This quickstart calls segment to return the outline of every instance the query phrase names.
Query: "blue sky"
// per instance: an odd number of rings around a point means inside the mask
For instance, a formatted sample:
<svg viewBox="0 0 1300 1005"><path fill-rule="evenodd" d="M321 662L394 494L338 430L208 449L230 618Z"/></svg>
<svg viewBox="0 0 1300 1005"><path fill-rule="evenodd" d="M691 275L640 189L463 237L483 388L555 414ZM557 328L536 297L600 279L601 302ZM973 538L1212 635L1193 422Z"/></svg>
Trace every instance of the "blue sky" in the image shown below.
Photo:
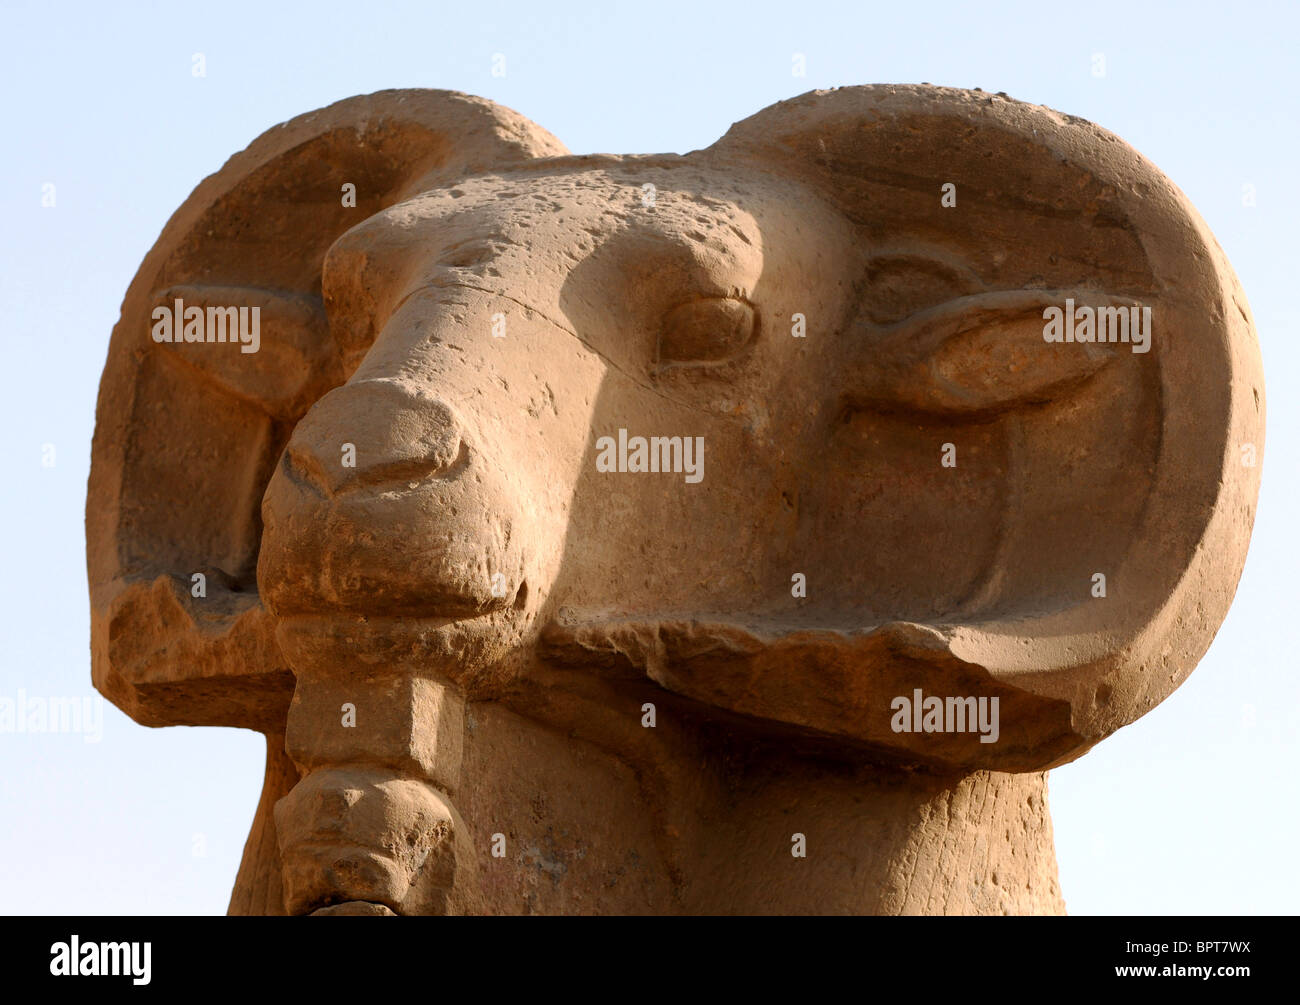
<svg viewBox="0 0 1300 1005"><path fill-rule="evenodd" d="M1300 497L1294 302L1297 262L1297 5L1292 4L873 4L869 3L395 4L182 4L2 3L0 74L7 114L0 182L5 224L0 242L0 338L7 354L0 408L1 517L8 534L0 586L0 694L90 695L83 511L96 390L111 330L128 283L168 217L199 181L271 125L344 97L391 87L447 87L498 100L549 129L575 152L683 152L710 144L732 123L773 102L813 88L881 82L981 87L1092 119L1134 144L1190 196L1217 236L1243 283L1258 326L1267 374L1268 438L1255 538L1235 604L1202 666L1165 704L1050 778L1062 890L1071 913L1292 913L1300 897L1295 852L1300 810L1300 678L1290 637L1300 551L1288 501ZM262 737L235 730L140 727L106 704L102 737L0 734L0 913L223 913L261 784ZM191 75L193 54L204 54L206 77ZM794 53L806 57L806 77L792 76ZM56 206L40 205L45 184L55 185ZM505 77L491 74L496 53L505 55ZM54 444L54 466L42 466L44 444Z"/></svg>

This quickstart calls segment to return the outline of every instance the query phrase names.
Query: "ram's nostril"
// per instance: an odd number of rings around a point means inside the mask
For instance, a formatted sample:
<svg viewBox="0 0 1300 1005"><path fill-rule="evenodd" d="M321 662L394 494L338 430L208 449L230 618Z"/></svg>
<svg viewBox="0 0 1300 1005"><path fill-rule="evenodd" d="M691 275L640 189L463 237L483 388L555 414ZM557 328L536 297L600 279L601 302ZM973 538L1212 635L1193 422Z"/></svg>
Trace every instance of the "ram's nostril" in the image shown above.
<svg viewBox="0 0 1300 1005"><path fill-rule="evenodd" d="M465 443L458 438L445 449L431 450L427 453L371 463L362 470L359 465L355 476L339 487L338 492L362 486L377 486L417 488L424 479L435 478L445 479L458 473L468 462L469 452Z"/></svg>
<svg viewBox="0 0 1300 1005"><path fill-rule="evenodd" d="M296 428L285 455L284 474L329 496L366 485L414 488L430 477L450 477L468 462L469 452L458 418L445 403L410 391L388 381L372 380L346 385L323 397Z"/></svg>
<svg viewBox="0 0 1300 1005"><path fill-rule="evenodd" d="M326 476L319 459L314 452L305 449L291 440L283 455L281 463L281 471L287 478L301 486L309 487L322 495L329 494L332 490L331 480Z"/></svg>
<svg viewBox="0 0 1300 1005"><path fill-rule="evenodd" d="M435 432L424 437L416 447L424 451L426 464L435 472L442 472L452 469L466 452L466 446L455 428L454 424L449 422Z"/></svg>
<svg viewBox="0 0 1300 1005"><path fill-rule="evenodd" d="M528 585L526 581L522 581L516 593L513 603L513 609L517 611L522 611L526 606L528 595Z"/></svg>

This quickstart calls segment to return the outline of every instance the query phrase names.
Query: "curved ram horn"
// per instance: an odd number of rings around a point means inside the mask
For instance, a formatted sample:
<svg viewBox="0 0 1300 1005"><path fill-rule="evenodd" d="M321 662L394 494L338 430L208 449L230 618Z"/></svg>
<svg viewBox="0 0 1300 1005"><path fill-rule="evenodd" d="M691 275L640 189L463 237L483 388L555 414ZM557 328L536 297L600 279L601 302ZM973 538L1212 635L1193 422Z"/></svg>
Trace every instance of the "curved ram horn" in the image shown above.
<svg viewBox="0 0 1300 1005"><path fill-rule="evenodd" d="M1194 207L1169 179L1125 142L1093 123L999 96L935 87L875 85L809 93L774 105L736 124L701 156L716 166L741 170L756 161L812 190L856 225L863 248L935 246L970 270L986 293L912 303L908 318L888 327L853 327L844 391L851 406L916 414L941 423L1019 415L1024 406L1056 400L1068 390L1106 395L1121 386L1151 420L1106 412L1107 450L1126 451L1130 435L1143 443L1122 465L1130 474L1117 485L1082 486L1057 477L1030 487L1042 500L1055 491L1076 508L1104 514L1108 492L1122 491L1133 516L1121 557L1108 557L1109 599L1094 598L1083 575L1064 583L1041 562L1039 579L1017 583L1018 568L1042 549L1036 521L1051 509L1026 510L1024 494L1005 500L999 557L978 596L940 621L953 655L1037 696L1069 700L1072 737L1066 746L1044 744L1041 766L1069 759L1164 700L1195 667L1225 616L1244 562L1259 484L1259 466L1242 466L1243 450L1263 452L1263 380L1258 344L1243 292L1226 257ZM1150 305L1156 328L1150 356L1113 344L1047 344L1042 309L1067 297L1096 306ZM1071 434L1068 408L1053 414L1043 456Z"/></svg>

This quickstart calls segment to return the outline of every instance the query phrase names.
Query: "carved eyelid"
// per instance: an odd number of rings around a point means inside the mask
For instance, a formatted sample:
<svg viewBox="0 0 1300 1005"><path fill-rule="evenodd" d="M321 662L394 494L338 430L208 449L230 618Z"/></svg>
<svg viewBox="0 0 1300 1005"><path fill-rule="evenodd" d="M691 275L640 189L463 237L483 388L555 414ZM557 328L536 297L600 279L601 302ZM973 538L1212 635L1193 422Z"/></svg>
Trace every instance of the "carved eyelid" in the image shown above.
<svg viewBox="0 0 1300 1005"><path fill-rule="evenodd" d="M757 311L747 299L736 295L713 295L698 297L679 304L664 315L657 344L657 361L660 366L718 365L734 359L752 345L757 336L759 324Z"/></svg>

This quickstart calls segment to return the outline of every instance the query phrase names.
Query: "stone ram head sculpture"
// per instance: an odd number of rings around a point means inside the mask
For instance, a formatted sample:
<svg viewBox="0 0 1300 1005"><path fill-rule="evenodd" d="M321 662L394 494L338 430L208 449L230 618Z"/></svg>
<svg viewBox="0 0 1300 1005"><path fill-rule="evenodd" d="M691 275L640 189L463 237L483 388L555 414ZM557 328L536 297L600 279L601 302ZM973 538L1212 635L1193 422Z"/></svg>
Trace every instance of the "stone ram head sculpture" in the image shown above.
<svg viewBox="0 0 1300 1005"><path fill-rule="evenodd" d="M199 186L167 225L127 293L100 391L87 514L94 684L140 723L239 726L268 735L267 780L230 908L234 913L429 913L521 911L1059 911L1043 775L1151 709L1193 670L1225 615L1244 560L1258 485L1264 387L1246 299L1214 238L1180 191L1129 146L1092 124L993 95L937 88L873 86L812 93L769 107L687 156L573 156L550 134L492 102L444 91L392 91L347 100L271 129ZM924 696L997 701L997 733L922 728Z"/></svg>

